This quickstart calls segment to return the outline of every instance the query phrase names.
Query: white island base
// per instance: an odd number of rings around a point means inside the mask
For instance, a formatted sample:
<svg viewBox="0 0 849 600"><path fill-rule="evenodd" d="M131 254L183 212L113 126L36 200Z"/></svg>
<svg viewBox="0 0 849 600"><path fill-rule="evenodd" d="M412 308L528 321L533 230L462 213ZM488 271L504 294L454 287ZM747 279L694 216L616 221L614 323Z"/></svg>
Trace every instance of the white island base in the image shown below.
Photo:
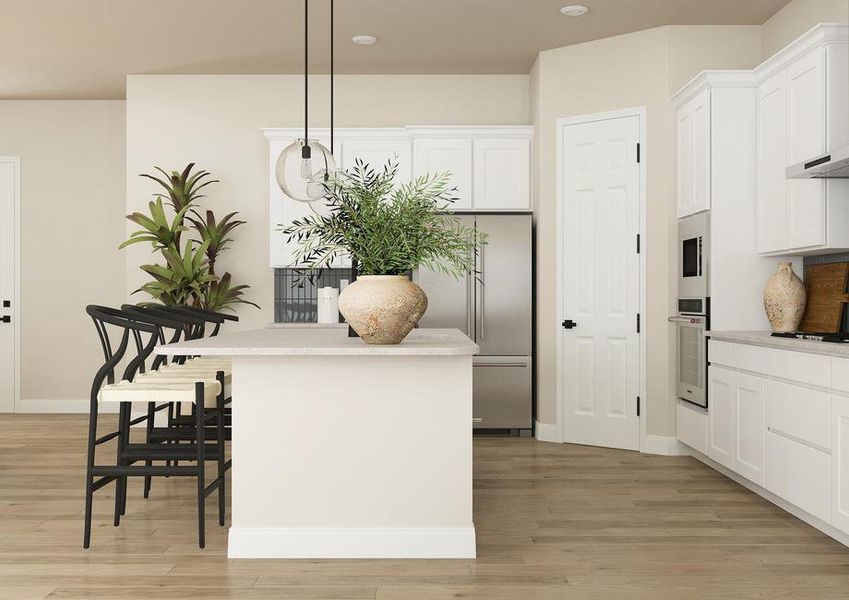
<svg viewBox="0 0 849 600"><path fill-rule="evenodd" d="M227 355L232 357L232 515L228 551L229 558L474 558L476 554L472 507L472 356L479 348L457 330L416 330L399 346L368 346L360 340L347 338L344 330L285 330L268 328L160 348L160 352L174 354Z"/></svg>

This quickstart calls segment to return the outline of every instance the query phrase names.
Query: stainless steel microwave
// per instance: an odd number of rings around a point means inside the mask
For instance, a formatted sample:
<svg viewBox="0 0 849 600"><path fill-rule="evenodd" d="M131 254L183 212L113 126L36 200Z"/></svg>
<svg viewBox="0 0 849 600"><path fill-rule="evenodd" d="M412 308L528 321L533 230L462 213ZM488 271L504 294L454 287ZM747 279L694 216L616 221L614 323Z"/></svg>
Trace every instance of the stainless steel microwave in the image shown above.
<svg viewBox="0 0 849 600"><path fill-rule="evenodd" d="M705 299L709 296L709 258L710 254L709 223L709 212L703 212L678 220L678 298Z"/></svg>

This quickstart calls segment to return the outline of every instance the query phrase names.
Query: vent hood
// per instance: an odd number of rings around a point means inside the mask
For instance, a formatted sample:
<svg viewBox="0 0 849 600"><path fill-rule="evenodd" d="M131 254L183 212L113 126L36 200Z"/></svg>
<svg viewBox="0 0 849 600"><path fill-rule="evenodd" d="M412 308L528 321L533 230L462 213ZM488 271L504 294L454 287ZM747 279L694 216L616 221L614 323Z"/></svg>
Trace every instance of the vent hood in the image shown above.
<svg viewBox="0 0 849 600"><path fill-rule="evenodd" d="M786 169L786 178L791 179L834 178L849 178L849 146L845 146L825 155L808 161L791 166Z"/></svg>

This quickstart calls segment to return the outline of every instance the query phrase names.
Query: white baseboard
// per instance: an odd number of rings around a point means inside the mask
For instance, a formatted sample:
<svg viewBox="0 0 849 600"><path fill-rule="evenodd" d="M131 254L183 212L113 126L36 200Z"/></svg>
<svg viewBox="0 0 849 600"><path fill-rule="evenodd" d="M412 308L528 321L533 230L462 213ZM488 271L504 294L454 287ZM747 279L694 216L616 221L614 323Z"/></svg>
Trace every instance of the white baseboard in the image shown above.
<svg viewBox="0 0 849 600"><path fill-rule="evenodd" d="M753 482L743 477L695 450L685 446L688 454L765 499L844 545L849 547L849 535L822 520L799 508Z"/></svg>
<svg viewBox="0 0 849 600"><path fill-rule="evenodd" d="M228 558L284 558L288 559L359 558L381 559L386 558L476 558L475 530L473 526L452 528L269 528L231 527L229 531Z"/></svg>
<svg viewBox="0 0 849 600"><path fill-rule="evenodd" d="M678 441L676 437L669 436L645 435L642 439L640 451L643 453L670 456L687 455L689 453L685 446Z"/></svg>
<svg viewBox="0 0 849 600"><path fill-rule="evenodd" d="M556 424L548 424L535 421L535 436L537 440L545 442L562 443L563 441L560 429Z"/></svg>
<svg viewBox="0 0 849 600"><path fill-rule="evenodd" d="M17 402L15 409L15 413L43 414L45 413L66 414L88 414L90 407L90 401L87 399L22 399ZM109 406L107 407L101 407L100 412L117 412L116 407Z"/></svg>

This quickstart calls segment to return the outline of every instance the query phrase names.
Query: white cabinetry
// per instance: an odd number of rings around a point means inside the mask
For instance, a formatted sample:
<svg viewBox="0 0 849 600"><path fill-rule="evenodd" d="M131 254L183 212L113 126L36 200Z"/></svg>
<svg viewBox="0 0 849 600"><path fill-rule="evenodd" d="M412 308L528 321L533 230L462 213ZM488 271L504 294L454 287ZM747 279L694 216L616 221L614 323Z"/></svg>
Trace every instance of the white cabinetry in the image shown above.
<svg viewBox="0 0 849 600"><path fill-rule="evenodd" d="M711 189L711 111L710 107L711 89L705 89L677 109L677 139L676 143L677 161L677 214L679 218L710 209Z"/></svg>
<svg viewBox="0 0 849 600"><path fill-rule="evenodd" d="M478 210L526 210L530 208L530 139L475 139L473 143L473 161L474 181L473 186L474 208Z"/></svg>
<svg viewBox="0 0 849 600"><path fill-rule="evenodd" d="M849 140L849 109L849 72L846 58L849 27L825 25L814 29L756 69L754 73L758 83L758 252L780 254L834 252L849 248L849 204L845 201L849 188L849 182L838 180L788 180L785 173L788 166L818 157Z"/></svg>
<svg viewBox="0 0 849 600"><path fill-rule="evenodd" d="M710 339L709 344L709 400L707 420L707 444L700 444L698 413L678 407L679 439L707 457L769 492L815 519L811 522L840 540L841 532L849 535L849 359L808 352L795 351Z"/></svg>
<svg viewBox="0 0 849 600"><path fill-rule="evenodd" d="M452 209L457 210L472 209L472 140L468 138L416 138L413 142L413 177L440 172L447 172L451 174L450 185L457 189L452 193L456 199Z"/></svg>
<svg viewBox="0 0 849 600"><path fill-rule="evenodd" d="M405 182L426 173L449 171L457 200L453 207L454 211L529 211L531 207L531 163L533 128L521 126L455 127L344 128L335 130L337 165L346 170L352 170L358 159L375 169L382 169L389 159L398 162L397 182ZM327 209L323 202L302 203L286 198L275 182L275 168L277 157L288 144L302 136L301 129L265 129L264 133L269 142L269 187L270 265L275 268L291 266L297 248L295 244L286 242L280 230L296 219L315 212L322 213ZM329 147L329 131L325 129L311 130L310 134ZM349 258L341 258L332 265L338 267L350 266Z"/></svg>
<svg viewBox="0 0 849 600"><path fill-rule="evenodd" d="M831 474L831 524L849 535L849 398L842 396L831 396L831 447L832 451Z"/></svg>
<svg viewBox="0 0 849 600"><path fill-rule="evenodd" d="M710 366L709 370L708 383L709 429L707 455L712 459L730 469L734 467L734 417L735 373L723 368Z"/></svg>

